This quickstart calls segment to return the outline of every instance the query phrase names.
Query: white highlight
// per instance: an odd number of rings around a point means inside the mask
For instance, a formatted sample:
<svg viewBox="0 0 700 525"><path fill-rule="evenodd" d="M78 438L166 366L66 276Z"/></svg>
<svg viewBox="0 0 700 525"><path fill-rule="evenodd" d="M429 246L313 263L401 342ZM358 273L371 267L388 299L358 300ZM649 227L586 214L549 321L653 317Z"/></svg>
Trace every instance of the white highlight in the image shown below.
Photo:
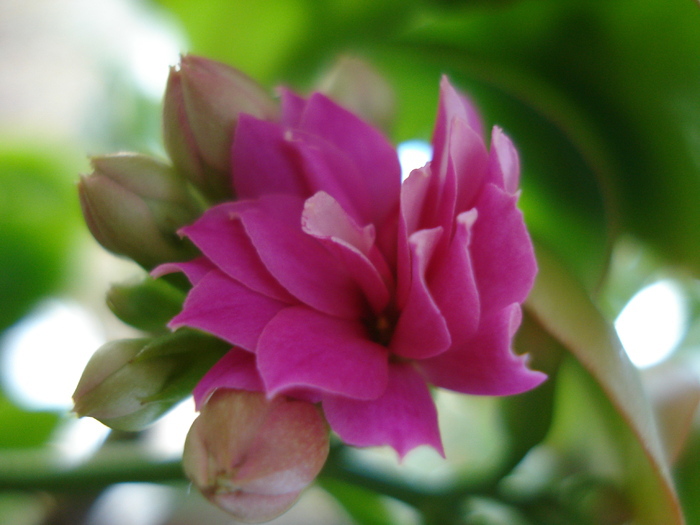
<svg viewBox="0 0 700 525"><path fill-rule="evenodd" d="M402 172L402 181L406 179L414 169L422 167L432 159L432 147L428 142L421 140L409 140L398 145L397 150Z"/></svg>
<svg viewBox="0 0 700 525"><path fill-rule="evenodd" d="M59 451L61 463L68 467L74 466L82 463L92 457L94 453L98 451L110 433L110 429L98 421L94 419L86 417L86 418L68 420L59 428L53 440L53 446Z"/></svg>
<svg viewBox="0 0 700 525"><path fill-rule="evenodd" d="M4 338L1 368L3 384L9 396L19 405L30 410L68 410L72 408L71 398L85 365L95 350L106 341L96 318L76 303L52 299L43 303L30 315L8 330Z"/></svg>
<svg viewBox="0 0 700 525"><path fill-rule="evenodd" d="M178 405L149 428L145 436L146 446L151 454L163 459L173 459L181 456L188 431L197 415L194 404L194 400L191 397Z"/></svg>
<svg viewBox="0 0 700 525"><path fill-rule="evenodd" d="M615 320L615 328L624 348L632 362L639 368L645 368L656 364L667 358L681 341L687 329L688 319L688 311L686 299L679 285L670 280L662 280L644 288L634 295Z"/></svg>
<svg viewBox="0 0 700 525"><path fill-rule="evenodd" d="M156 525L164 523L170 514L176 492L169 487L146 483L124 483L115 485L106 490L95 503L86 520L88 525L121 525L127 523L131 525Z"/></svg>

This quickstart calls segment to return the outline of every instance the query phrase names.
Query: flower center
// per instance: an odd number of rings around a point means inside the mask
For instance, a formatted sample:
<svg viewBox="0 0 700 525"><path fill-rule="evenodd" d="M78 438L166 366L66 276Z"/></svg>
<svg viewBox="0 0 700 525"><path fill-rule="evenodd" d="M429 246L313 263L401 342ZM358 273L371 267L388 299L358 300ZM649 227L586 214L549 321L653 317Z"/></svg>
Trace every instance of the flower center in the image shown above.
<svg viewBox="0 0 700 525"><path fill-rule="evenodd" d="M388 346L391 340L397 320L398 316L390 312L386 311L377 316L373 316L365 320L365 326L367 330L369 338L373 341L383 346Z"/></svg>

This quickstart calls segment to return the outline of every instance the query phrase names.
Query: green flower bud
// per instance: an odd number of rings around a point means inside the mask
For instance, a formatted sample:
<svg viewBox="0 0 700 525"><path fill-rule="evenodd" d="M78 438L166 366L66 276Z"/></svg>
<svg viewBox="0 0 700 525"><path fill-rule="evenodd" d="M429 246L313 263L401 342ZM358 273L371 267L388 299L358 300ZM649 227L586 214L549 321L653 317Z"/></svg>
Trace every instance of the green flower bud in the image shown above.
<svg viewBox="0 0 700 525"><path fill-rule="evenodd" d="M118 284L111 287L107 294L106 302L111 311L123 322L144 331L154 333L162 333L167 332L166 324L181 310L185 295L182 291L168 283L163 279L155 279L147 277L142 281L136 284Z"/></svg>
<svg viewBox="0 0 700 525"><path fill-rule="evenodd" d="M109 342L101 347L89 360L73 396L75 412L81 417L90 416L115 429L133 431L142 429L190 394L196 384L206 372L225 352L230 346L208 335L185 329L154 339L142 338Z"/></svg>
<svg viewBox="0 0 700 525"><path fill-rule="evenodd" d="M186 441L183 458L184 469L190 479L208 499L241 521L251 523L268 521L281 514L293 505L304 488L313 482L325 463L329 450L329 433L327 425L318 408L313 404L280 396L268 401L263 393L234 390L219 389L208 401L193 424Z"/></svg>
<svg viewBox="0 0 700 525"><path fill-rule="evenodd" d="M186 55L181 58L180 67L171 69L166 89L163 113L163 128L165 147L173 162L203 194L214 201L226 200L232 196L230 152L239 113L246 113L261 119L277 120L279 111L277 104L263 88L241 72L224 64L192 55Z"/></svg>
<svg viewBox="0 0 700 525"><path fill-rule="evenodd" d="M187 190L186 184L178 177L170 166L147 156L136 154L116 154L92 158L94 172L86 177L82 177L78 187L81 205L86 222L93 236L108 250L131 258L148 269L167 261L185 260L194 257L194 249L176 234L177 230L197 218L201 210Z"/></svg>

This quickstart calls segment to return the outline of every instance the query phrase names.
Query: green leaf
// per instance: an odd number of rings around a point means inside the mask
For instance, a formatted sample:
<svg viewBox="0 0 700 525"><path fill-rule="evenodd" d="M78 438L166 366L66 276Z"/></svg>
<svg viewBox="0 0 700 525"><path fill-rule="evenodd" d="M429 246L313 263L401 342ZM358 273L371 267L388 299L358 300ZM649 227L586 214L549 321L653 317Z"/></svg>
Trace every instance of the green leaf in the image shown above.
<svg viewBox="0 0 700 525"><path fill-rule="evenodd" d="M0 332L28 312L41 297L56 291L60 287L66 274L78 226L77 198L74 192L73 181L79 168L69 155L42 146L4 142L0 139L0 242L0 284L3 306L0 310Z"/></svg>
<svg viewBox="0 0 700 525"><path fill-rule="evenodd" d="M350 515L357 525L393 525L395 522L391 517L381 497L377 494L373 492L356 485L353 485L329 478L324 478L318 482L328 492L341 504Z"/></svg>
<svg viewBox="0 0 700 525"><path fill-rule="evenodd" d="M602 400L608 399L611 408L604 421L615 430L623 463L627 493L636 511L636 519L643 524L682 524L683 517L659 435L651 405L648 401L638 373L627 357L613 330L594 305L582 287L552 255L539 248L538 255L540 271L535 287L527 303L528 310L575 358L589 375ZM606 405L599 401L596 406L604 410Z"/></svg>
<svg viewBox="0 0 700 525"><path fill-rule="evenodd" d="M0 449L11 449L36 447L45 444L53 432L58 423L60 418L58 414L45 412L31 412L23 410L12 403L2 395L0 399Z"/></svg>

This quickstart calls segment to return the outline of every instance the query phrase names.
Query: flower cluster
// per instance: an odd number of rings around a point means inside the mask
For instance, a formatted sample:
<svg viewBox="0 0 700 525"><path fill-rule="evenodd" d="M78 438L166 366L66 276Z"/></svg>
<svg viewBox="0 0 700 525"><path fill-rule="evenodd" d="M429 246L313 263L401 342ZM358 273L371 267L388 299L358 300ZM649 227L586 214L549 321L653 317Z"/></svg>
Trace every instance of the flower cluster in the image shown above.
<svg viewBox="0 0 700 525"><path fill-rule="evenodd" d="M546 376L527 367L527 359L512 352L512 341L521 319L521 305L533 284L536 268L532 245L518 207L519 164L516 149L499 128L494 128L487 148L480 118L468 99L443 78L433 140L433 159L402 182L397 153L381 132L319 91L306 98L281 88L279 104L249 79L227 66L189 55L171 75L165 105L165 141L176 170L214 204L178 231L200 254L187 261L189 245L178 247L178 257L164 256L152 273L158 277L182 271L192 283L181 311L168 324L176 333L185 327L214 335L231 348L199 381L193 393L202 418L216 423L195 423L186 450L186 467L202 459L217 432L237 451L211 456L207 464L236 461L253 438L267 435L254 410L212 408L223 404L263 404L271 414L300 409L307 431L287 417L291 435L272 424L274 437L303 442L292 450L312 449L324 458L325 422L349 446L391 445L401 457L417 446L428 445L443 453L431 386L476 395L511 395L536 387ZM323 460L289 466L293 488L284 487L284 474L262 491L275 513L284 509L321 468ZM230 483L242 470L229 465L212 473L192 465L187 471L204 492L219 495L225 487L246 492L245 483ZM231 437L222 417L239 429L239 437ZM241 511L237 502L234 514L255 518L255 512ZM175 239L168 237L170 254ZM149 268L155 258L145 257Z"/></svg>

